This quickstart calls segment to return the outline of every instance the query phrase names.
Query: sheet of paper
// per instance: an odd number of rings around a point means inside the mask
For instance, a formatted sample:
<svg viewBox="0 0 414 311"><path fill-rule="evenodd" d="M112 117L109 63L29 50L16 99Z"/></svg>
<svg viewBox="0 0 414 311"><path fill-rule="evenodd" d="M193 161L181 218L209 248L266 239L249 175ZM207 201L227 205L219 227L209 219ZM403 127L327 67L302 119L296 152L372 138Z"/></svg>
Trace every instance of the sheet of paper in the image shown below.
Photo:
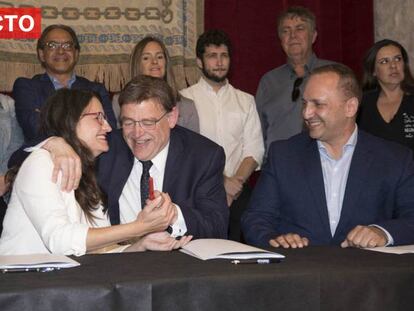
<svg viewBox="0 0 414 311"><path fill-rule="evenodd" d="M402 246L395 246L383 247L369 248L365 248L365 250L369 250L374 251L386 253L399 254L414 253L414 245L406 245Z"/></svg>
<svg viewBox="0 0 414 311"><path fill-rule="evenodd" d="M67 268L79 266L81 264L68 257L63 255L53 254L31 254L29 255L0 255L0 269L23 268L44 268L48 267L53 268Z"/></svg>
<svg viewBox="0 0 414 311"><path fill-rule="evenodd" d="M180 251L192 256L203 260L214 259L248 259L271 258L276 258L281 259L285 257L283 255L247 245L233 241L221 239L199 239L190 242L181 249Z"/></svg>

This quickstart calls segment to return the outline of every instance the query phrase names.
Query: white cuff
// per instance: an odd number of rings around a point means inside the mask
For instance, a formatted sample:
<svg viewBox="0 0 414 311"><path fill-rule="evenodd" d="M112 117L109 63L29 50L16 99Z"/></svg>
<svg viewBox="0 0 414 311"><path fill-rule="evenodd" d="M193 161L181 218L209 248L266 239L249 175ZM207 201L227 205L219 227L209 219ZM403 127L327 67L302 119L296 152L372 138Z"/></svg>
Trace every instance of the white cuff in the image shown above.
<svg viewBox="0 0 414 311"><path fill-rule="evenodd" d="M182 212L180 208L177 204L173 204L176 206L178 212L178 216L176 221L175 223L171 225L172 231L171 236L174 237L183 236L187 231L186 223L185 222Z"/></svg>
<svg viewBox="0 0 414 311"><path fill-rule="evenodd" d="M371 224L373 225L368 225L371 226L376 227L380 229L386 234L387 238L387 243L383 246L389 246L394 244L394 242L393 238L389 232L387 230L380 226L375 224Z"/></svg>
<svg viewBox="0 0 414 311"><path fill-rule="evenodd" d="M51 137L50 137L44 140L38 144L34 146L25 148L24 151L27 152L32 152L42 148L50 139L54 138L54 136L53 136Z"/></svg>

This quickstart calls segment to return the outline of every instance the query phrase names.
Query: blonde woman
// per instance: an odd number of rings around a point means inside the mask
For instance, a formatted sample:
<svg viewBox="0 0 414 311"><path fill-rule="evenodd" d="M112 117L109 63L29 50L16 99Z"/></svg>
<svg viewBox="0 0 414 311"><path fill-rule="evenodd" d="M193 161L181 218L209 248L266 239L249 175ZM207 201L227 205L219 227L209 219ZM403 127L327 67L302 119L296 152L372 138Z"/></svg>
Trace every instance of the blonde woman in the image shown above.
<svg viewBox="0 0 414 311"><path fill-rule="evenodd" d="M199 133L199 117L195 105L193 101L180 95L177 89L169 55L165 45L158 39L149 35L137 43L132 52L130 58L130 71L131 79L138 75L145 75L164 79L172 89L177 102L177 106L179 111L178 125L182 126L195 132ZM119 96L118 94L114 96L113 103L113 108L118 121L120 110L118 100Z"/></svg>

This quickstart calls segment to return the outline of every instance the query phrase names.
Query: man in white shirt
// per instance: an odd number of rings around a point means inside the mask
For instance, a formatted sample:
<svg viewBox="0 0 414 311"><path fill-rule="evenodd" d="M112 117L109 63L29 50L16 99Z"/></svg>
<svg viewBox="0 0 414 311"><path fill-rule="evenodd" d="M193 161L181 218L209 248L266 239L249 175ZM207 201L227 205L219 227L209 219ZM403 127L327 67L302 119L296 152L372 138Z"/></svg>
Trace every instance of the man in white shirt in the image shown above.
<svg viewBox="0 0 414 311"><path fill-rule="evenodd" d="M260 122L253 96L235 88L228 82L227 76L229 71L231 56L231 43L228 37L222 30L211 30L202 34L198 39L196 49L198 67L202 72L202 76L197 84L181 91L182 95L194 101L199 115L200 125L200 134L204 135L223 147L226 155L226 163L224 171L224 184L227 196L227 202L230 207L230 219L229 238L235 240L241 240L240 218L249 198L249 190L246 183L250 176L261 164L264 152L264 147Z"/></svg>

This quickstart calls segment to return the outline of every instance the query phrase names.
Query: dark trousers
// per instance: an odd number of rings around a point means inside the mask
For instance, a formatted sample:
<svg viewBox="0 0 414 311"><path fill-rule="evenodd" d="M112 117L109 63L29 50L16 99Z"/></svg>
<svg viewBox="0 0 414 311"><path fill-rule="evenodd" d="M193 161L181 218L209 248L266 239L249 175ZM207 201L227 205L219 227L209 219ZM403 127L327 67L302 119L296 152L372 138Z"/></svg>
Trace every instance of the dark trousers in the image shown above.
<svg viewBox="0 0 414 311"><path fill-rule="evenodd" d="M244 211L246 210L252 191L249 185L245 185L240 195L237 200L233 201L230 207L230 212L229 227L228 236L229 240L241 242L245 242L243 236L241 229L241 217Z"/></svg>

